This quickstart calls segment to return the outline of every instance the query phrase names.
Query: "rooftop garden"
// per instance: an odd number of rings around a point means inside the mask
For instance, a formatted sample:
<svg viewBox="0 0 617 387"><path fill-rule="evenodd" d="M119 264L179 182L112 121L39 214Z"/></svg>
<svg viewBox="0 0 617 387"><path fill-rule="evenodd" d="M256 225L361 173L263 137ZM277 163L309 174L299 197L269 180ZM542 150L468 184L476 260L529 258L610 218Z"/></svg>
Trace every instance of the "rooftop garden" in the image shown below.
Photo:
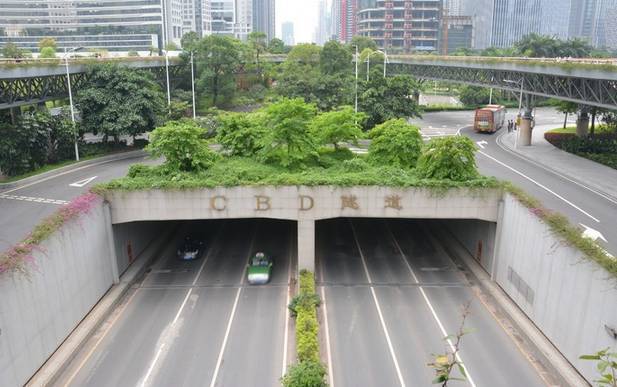
<svg viewBox="0 0 617 387"><path fill-rule="evenodd" d="M463 187L477 188L496 187L500 184L495 179L481 176L477 170L475 162L475 146L467 137L454 137L436 139L424 145L418 128L401 119L388 120L365 133L360 129L367 116L348 107L318 114L315 106L300 99L288 99L284 98L256 112L250 113L227 113L221 117L216 137L206 140L204 130L191 120L172 121L154 130L147 150L155 157L163 157L165 162L157 166L134 165L126 177L98 186L96 190L117 189L134 190L155 188L168 189L182 189L245 185L336 185L340 186L375 185L402 187L430 187L440 189ZM371 141L366 154L355 154L347 146L354 145L363 137L369 137ZM215 143L220 145L219 152L213 149Z"/></svg>

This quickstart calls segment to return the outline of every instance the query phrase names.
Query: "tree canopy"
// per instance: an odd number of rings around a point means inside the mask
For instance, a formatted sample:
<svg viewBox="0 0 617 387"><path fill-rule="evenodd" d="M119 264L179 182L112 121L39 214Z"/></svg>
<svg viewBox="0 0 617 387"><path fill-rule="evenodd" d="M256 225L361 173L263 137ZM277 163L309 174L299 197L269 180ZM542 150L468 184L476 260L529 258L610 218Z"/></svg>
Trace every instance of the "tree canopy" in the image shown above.
<svg viewBox="0 0 617 387"><path fill-rule="evenodd" d="M316 109L314 105L305 103L301 98L290 99L285 98L265 108L265 124L268 130L262 139L262 145L261 155L264 160L288 167L300 166L312 158L317 158L317 147L309 129L310 122L315 117Z"/></svg>
<svg viewBox="0 0 617 387"><path fill-rule="evenodd" d="M437 138L430 141L424 148L418 161L418 173L424 178L431 179L459 181L465 181L473 179L479 176L475 161L475 156L476 148L472 140L467 137L461 136L449 136L451 137Z"/></svg>
<svg viewBox="0 0 617 387"><path fill-rule="evenodd" d="M409 169L414 168L420 155L423 144L422 137L417 127L409 124L403 119L393 119L377 126L369 133L372 141L369 147L369 159L374 163L382 165L389 165Z"/></svg>
<svg viewBox="0 0 617 387"><path fill-rule="evenodd" d="M106 137L114 137L117 142L120 135L137 135L152 130L158 122L165 109L164 94L149 72L108 64L91 67L88 74L89 83L77 93L76 102L81 112L83 129L94 134L102 133Z"/></svg>
<svg viewBox="0 0 617 387"><path fill-rule="evenodd" d="M262 147L261 140L266 133L266 129L263 124L264 116L262 113L229 113L220 117L220 126L218 129L216 139L226 153L232 156L239 156L248 157L255 156Z"/></svg>
<svg viewBox="0 0 617 387"><path fill-rule="evenodd" d="M337 150L340 142L344 142L356 144L358 139L362 136L362 122L366 119L366 115L360 112L356 114L351 106L344 106L337 110L321 113L311 122L311 132L318 142L323 145L328 144L332 144Z"/></svg>
<svg viewBox="0 0 617 387"><path fill-rule="evenodd" d="M419 93L420 87L417 81L406 75L398 75L391 77L375 76L371 77L370 82L362 82L361 92L359 98L359 104L360 110L367 114L368 118L364 127L368 129L392 119L414 117L420 117L420 109L416 102L414 96Z"/></svg>

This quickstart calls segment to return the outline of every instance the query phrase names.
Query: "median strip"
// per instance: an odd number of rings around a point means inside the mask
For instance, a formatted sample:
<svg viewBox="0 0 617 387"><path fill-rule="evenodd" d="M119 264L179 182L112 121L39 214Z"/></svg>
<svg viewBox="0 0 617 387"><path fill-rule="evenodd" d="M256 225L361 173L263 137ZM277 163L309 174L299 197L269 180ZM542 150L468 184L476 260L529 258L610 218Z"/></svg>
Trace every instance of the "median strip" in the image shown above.
<svg viewBox="0 0 617 387"><path fill-rule="evenodd" d="M298 362L290 367L281 380L283 387L299 387L308 385L318 387L327 386L325 380L326 372L326 368L320 360L319 345L319 324L317 318L317 308L320 304L320 299L315 290L315 281L313 273L305 270L300 271L299 285L300 289L299 294L294 297L289 305L290 312L296 321L296 349Z"/></svg>

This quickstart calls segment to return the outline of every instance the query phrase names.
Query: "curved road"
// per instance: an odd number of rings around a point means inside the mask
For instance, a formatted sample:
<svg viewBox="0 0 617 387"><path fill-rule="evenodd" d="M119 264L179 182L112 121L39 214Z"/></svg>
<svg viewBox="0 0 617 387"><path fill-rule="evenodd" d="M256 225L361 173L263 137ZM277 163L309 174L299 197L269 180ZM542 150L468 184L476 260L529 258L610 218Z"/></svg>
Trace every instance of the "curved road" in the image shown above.
<svg viewBox="0 0 617 387"><path fill-rule="evenodd" d="M547 208L563 214L575 225L585 225L602 233L608 242L596 241L612 255L617 256L617 219L615 215L617 208L617 201L595 192L593 188L573 182L565 177L530 161L507 149L499 140L507 131L501 131L495 134L479 134L472 131L473 111L428 113L421 119L415 119L410 122L420 126L426 136L452 135L458 133L469 137L476 143L482 143L477 155L477 163L481 173L487 175L510 181L542 201ZM536 111L536 124L562 126L564 121L563 115L550 108L541 108ZM510 112L507 118L512 120L516 112Z"/></svg>

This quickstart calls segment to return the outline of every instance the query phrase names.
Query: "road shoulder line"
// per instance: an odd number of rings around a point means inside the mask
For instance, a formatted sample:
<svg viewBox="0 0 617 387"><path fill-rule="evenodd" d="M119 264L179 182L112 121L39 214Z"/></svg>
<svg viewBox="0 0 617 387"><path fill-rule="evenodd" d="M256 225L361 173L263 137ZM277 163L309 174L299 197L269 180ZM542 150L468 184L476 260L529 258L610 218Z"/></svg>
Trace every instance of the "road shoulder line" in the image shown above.
<svg viewBox="0 0 617 387"><path fill-rule="evenodd" d="M120 283L111 287L110 289L75 328L26 384L28 386L42 386L53 385L76 357L80 349L96 332L121 302L132 286L144 273L153 260L157 258L168 242L175 234L177 230L174 228L167 231L167 236L159 239L145 249L131 266L127 270L121 278Z"/></svg>
<svg viewBox="0 0 617 387"><path fill-rule="evenodd" d="M570 386L586 386L590 384L579 374L565 357L528 317L522 311L499 285L490 279L489 274L485 272L449 230L445 229L445 232L440 234L451 240L454 251L448 251L448 254L454 254L469 269L479 285L499 306L506 314L517 329L530 343L542 358L541 364L549 369L553 377L558 377L562 379L562 384ZM443 229L441 223L439 227Z"/></svg>

